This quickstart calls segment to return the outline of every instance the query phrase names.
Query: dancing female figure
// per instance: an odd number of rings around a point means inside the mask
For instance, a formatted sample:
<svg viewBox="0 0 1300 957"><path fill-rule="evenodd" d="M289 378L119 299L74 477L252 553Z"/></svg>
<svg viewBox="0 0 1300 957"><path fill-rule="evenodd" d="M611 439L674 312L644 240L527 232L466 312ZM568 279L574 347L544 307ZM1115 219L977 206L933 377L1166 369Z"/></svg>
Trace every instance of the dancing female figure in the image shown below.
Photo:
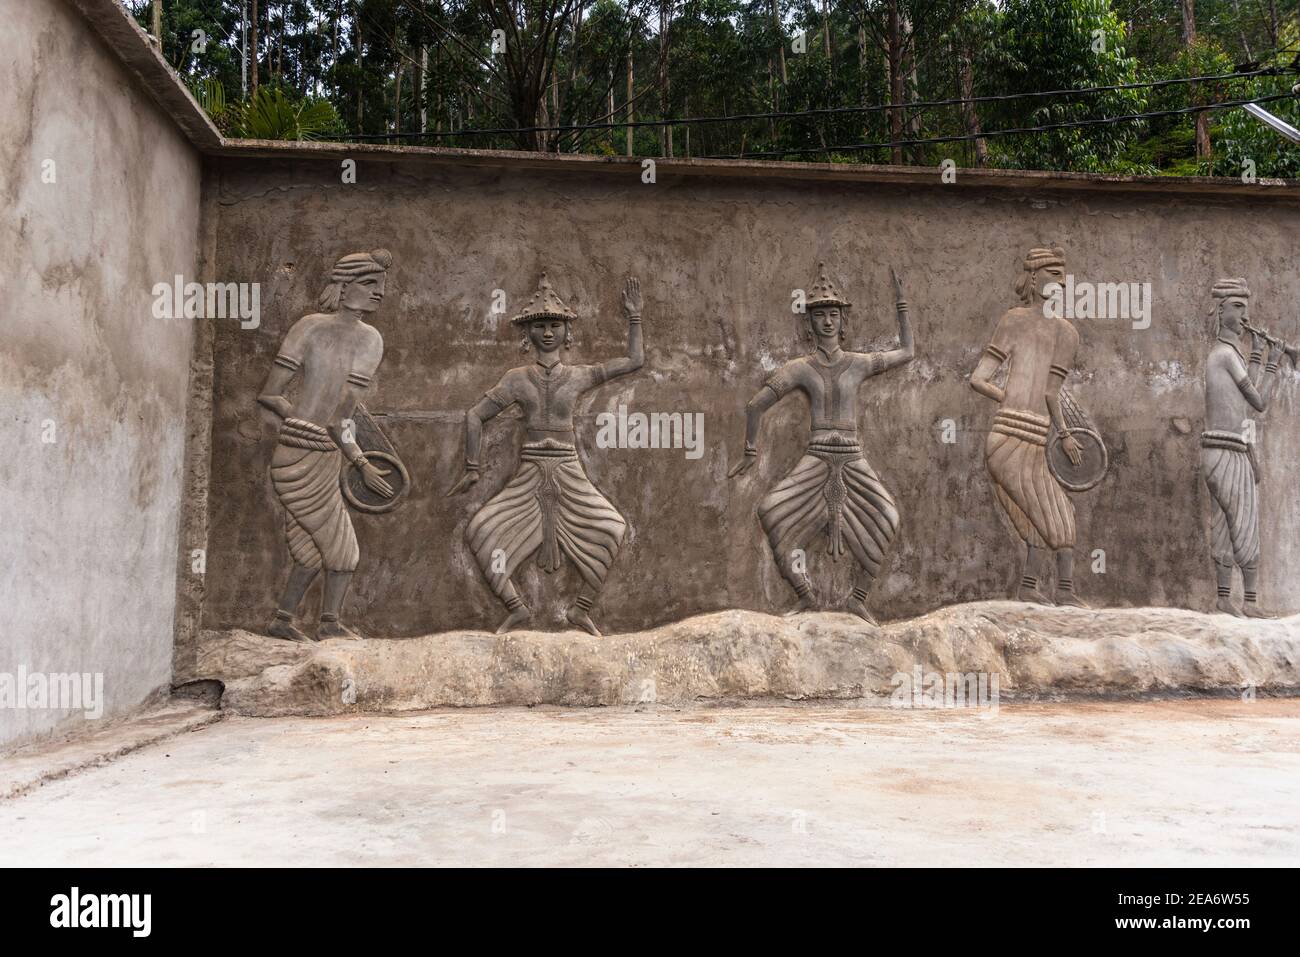
<svg viewBox="0 0 1300 957"><path fill-rule="evenodd" d="M512 577L518 567L535 554L543 571L554 572L567 556L585 582L568 610L566 620L596 636L600 634L589 614L623 540L627 521L590 481L579 460L572 416L581 396L607 381L639 370L644 361L641 321L642 297L638 279L628 278L621 300L628 325L628 356L593 365L569 365L561 361L560 350L572 344L571 325L578 317L557 295L544 274L535 295L511 322L524 330L523 349L536 351L536 362L510 370L467 414L465 473L448 494L463 492L478 481L481 468L479 458L483 423L517 403L523 412L527 431L517 470L511 480L475 514L466 531L467 541L487 581L508 612L496 633L503 633L527 621L531 614Z"/></svg>

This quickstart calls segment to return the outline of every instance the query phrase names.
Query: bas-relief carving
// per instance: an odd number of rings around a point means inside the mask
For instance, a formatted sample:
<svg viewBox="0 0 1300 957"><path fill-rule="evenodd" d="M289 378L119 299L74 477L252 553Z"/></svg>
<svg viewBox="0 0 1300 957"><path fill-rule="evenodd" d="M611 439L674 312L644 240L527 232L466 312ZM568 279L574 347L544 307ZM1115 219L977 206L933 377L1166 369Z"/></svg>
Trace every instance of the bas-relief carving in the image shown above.
<svg viewBox="0 0 1300 957"><path fill-rule="evenodd" d="M364 319L382 303L390 254L377 250L338 259L316 313L296 321L281 345L258 401L282 420L269 471L294 565L267 633L295 641L310 640L294 623L306 591L323 568L325 581L317 638L359 637L339 619L360 552L347 507L366 513L389 512L409 492L410 476L388 439L361 403L383 356L383 339ZM448 494L463 492L479 481L483 423L518 404L527 430L514 476L472 518L465 537L489 585L508 611L497 633L522 625L530 616L513 576L532 556L549 573L569 559L584 581L567 613L568 622L599 636L590 612L623 541L627 521L588 479L578 454L572 415L582 395L610 379L637 371L644 363L639 282L629 278L621 297L628 328L628 355L594 366L562 362L577 318L543 276L536 292L512 323L523 332L522 351L536 351L535 362L508 371L467 414L465 473ZM850 553L860 568L846 608L871 623L868 599L900 525L897 504L861 450L856 393L866 379L911 361L915 349L901 282L894 276L900 347L876 354L845 351L847 302L821 265L802 320L811 352L780 367L746 405L745 454L728 475L741 476L757 461L760 426L765 412L795 389L808 397L812 421L807 452L757 506L777 566L798 595L793 614L817 603L804 559L806 547L823 534L833 560ZM1065 257L1059 248L1034 248L1026 256L1015 289L1022 303L1004 313L970 380L973 390L998 403L984 455L999 504L1025 547L1019 599L1083 607L1073 585L1074 511L1067 493L1085 491L1100 483L1108 464L1105 443L1065 386L1080 344L1076 328L1043 308L1052 284L1065 281ZM1206 368L1206 429L1201 438L1201 469L1212 500L1211 549L1217 575L1219 611L1248 617L1270 617L1258 608L1259 476L1249 415L1266 411L1283 357L1300 360L1300 351L1249 324L1246 280L1224 278L1212 288L1214 341ZM1230 597L1234 567L1242 571L1246 605L1238 611ZM1056 586L1051 599L1040 585L1051 552L1055 557ZM1248 332L1254 346L1247 360L1238 340ZM295 378L302 380L293 402L285 395Z"/></svg>
<svg viewBox="0 0 1300 957"><path fill-rule="evenodd" d="M846 606L852 613L875 624L866 602L898 531L899 515L895 501L864 455L858 431L857 392L868 378L910 362L915 353L907 306L898 277L893 275L900 348L880 353L853 353L842 348L847 335L846 314L851 305L827 276L824 262L805 302L804 320L811 354L790 361L774 372L746 406L745 456L728 472L731 478L750 470L759 455L757 443L763 415L792 391L803 391L811 408L811 430L806 453L758 506L759 517L781 574L795 590L798 600L791 614L814 607L817 600L806 567L806 546L823 533L833 561L849 552L861 567Z"/></svg>
<svg viewBox="0 0 1300 957"><path fill-rule="evenodd" d="M1065 259L1061 248L1034 248L1026 255L1015 289L1022 303L1003 314L970 380L973 390L999 404L986 442L985 459L998 501L1025 547L1018 597L1027 601L1085 607L1074 587L1073 564L1076 533L1074 510L1066 486L1082 489L1097 484L1106 468L1105 446L1063 387L1074 365L1081 339L1069 320L1052 317L1043 306L1054 285L1065 283ZM1056 588L1051 599L1039 587L1049 552L1055 554ZM994 381L1003 367L1007 369L1003 386Z"/></svg>
<svg viewBox="0 0 1300 957"><path fill-rule="evenodd" d="M383 340L378 330L363 320L382 303L391 255L385 250L345 255L336 262L319 302L322 311L301 318L293 325L281 344L257 402L282 419L269 473L275 494L284 511L284 528L293 566L267 634L296 641L310 640L294 623L305 593L322 568L326 574L317 638L359 638L339 617L359 557L359 548L346 504L343 483L352 480L343 470L345 459L361 490L349 489L348 497L374 505L368 510L383 510L386 499L394 503L410 482L390 446L358 402L368 389L383 356ZM383 447L375 457L394 464L389 469L375 464L357 443L355 421L365 422L366 439ZM297 397L291 402L285 394L294 378L300 379Z"/></svg>
<svg viewBox="0 0 1300 957"><path fill-rule="evenodd" d="M1285 355L1296 361L1296 349L1249 324L1249 290L1245 278L1218 280L1210 290L1216 305L1210 314L1215 338L1207 360L1205 378L1206 428L1201 437L1201 470L1211 498L1211 551L1216 573L1218 611L1254 619L1272 617L1259 607L1257 590L1260 550L1258 487L1262 479L1254 449L1254 427L1250 414L1266 412L1275 386L1281 360ZM1244 605L1240 610L1230 600L1234 569L1239 567L1243 581ZM1253 347L1248 361L1238 347L1242 334L1250 332Z"/></svg>
<svg viewBox="0 0 1300 957"><path fill-rule="evenodd" d="M579 317L560 299L544 273L536 292L512 323L523 332L522 349L537 354L534 363L509 370L466 415L466 472L448 494L463 492L479 480L481 468L479 457L483 424L515 404L523 413L526 433L517 468L511 480L472 517L465 538L490 587L508 611L496 632L503 633L528 621L531 613L513 579L515 571L534 554L542 570L553 573L567 557L585 582L567 612L567 621L595 635L600 634L589 613L623 541L627 521L595 487L584 471L577 449L572 416L581 396L611 379L635 372L645 363L641 322L642 296L638 279L628 279L622 294L623 313L628 324L628 355L595 365L569 365L561 356L573 343L572 326Z"/></svg>
<svg viewBox="0 0 1300 957"><path fill-rule="evenodd" d="M377 467L390 490L382 490L368 486L366 471L352 462L345 465L340 479L342 491L349 506L358 511L373 514L384 513L394 510L404 499L410 489L410 478L408 470L397 454L391 443L364 406L358 403L349 421L345 419L345 430L350 427L357 446L361 448L368 463Z"/></svg>

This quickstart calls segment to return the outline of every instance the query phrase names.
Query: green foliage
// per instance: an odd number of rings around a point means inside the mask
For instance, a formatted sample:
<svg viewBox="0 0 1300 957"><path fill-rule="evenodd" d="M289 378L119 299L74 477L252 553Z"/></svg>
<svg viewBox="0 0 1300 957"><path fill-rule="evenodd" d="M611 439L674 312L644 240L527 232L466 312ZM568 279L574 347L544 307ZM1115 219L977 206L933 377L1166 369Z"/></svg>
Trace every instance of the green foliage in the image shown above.
<svg viewBox="0 0 1300 957"><path fill-rule="evenodd" d="M738 155L836 162L901 162L933 166L950 157L963 165L1116 172L1240 175L1248 159L1259 176L1300 175L1300 149L1237 108L1210 112L1211 156L1197 158L1194 113L1004 136L988 135L979 150L969 135L1169 110L1290 90L1296 74L1066 96L1032 97L927 108L810 113L806 111L958 98L967 86L978 97L1098 87L1230 72L1247 61L1289 68L1299 37L1300 0L1195 0L1197 42L1185 43L1179 2L1145 0L257 0L257 95L242 103L241 11L254 0L164 0L162 50L227 135L285 138L382 137L424 131L426 145L621 154L626 150L627 62L633 61L635 120L779 112L802 115L742 119L635 129L633 151L640 155ZM149 0L123 0L147 30L151 17ZM1294 100L1268 105L1269 110L1300 123ZM506 50L492 50L493 30L505 31ZM533 131L527 128L603 124L608 127ZM893 148L875 146L894 139L930 141Z"/></svg>
<svg viewBox="0 0 1300 957"><path fill-rule="evenodd" d="M281 88L262 86L247 102L240 104L231 127L234 135L244 138L271 140L313 140L341 130L341 124L337 111L328 100L311 98L291 99Z"/></svg>
<svg viewBox="0 0 1300 957"><path fill-rule="evenodd" d="M342 123L333 105L326 100L308 97L295 99L278 87L260 87L255 95L245 102L228 103L223 83L213 77L191 81L190 88L196 100L223 133L235 137L274 140L310 140L343 133Z"/></svg>
<svg viewBox="0 0 1300 957"><path fill-rule="evenodd" d="M191 93L199 104L214 120L218 122L227 117L229 113L223 84L217 79L208 77L191 81L190 86Z"/></svg>
<svg viewBox="0 0 1300 957"><path fill-rule="evenodd" d="M1006 0L996 17L996 29L1001 41L983 50L982 88L985 92L1004 94L1060 89L1082 89L1135 83L1138 79L1137 60L1124 53L1124 29L1106 0ZM990 142L995 165L1056 170L1103 171L1110 169L1139 131L1139 125L1129 123L1068 128ZM1142 112L1146 102L1144 90L1121 90L1092 95L1022 99L996 104L987 111L991 121L1003 129L1042 126Z"/></svg>

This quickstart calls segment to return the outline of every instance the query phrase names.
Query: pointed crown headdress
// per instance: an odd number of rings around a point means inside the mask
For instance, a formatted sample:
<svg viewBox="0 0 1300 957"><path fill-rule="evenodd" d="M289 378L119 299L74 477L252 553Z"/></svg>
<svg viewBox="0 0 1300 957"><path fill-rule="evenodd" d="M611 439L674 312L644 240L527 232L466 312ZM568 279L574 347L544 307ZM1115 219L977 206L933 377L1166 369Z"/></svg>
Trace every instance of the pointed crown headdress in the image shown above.
<svg viewBox="0 0 1300 957"><path fill-rule="evenodd" d="M819 275L809 291L805 304L806 310L814 307L833 305L848 309L852 304L844 298L826 273L826 266L824 262L818 262Z"/></svg>
<svg viewBox="0 0 1300 957"><path fill-rule="evenodd" d="M565 304L552 287L545 272L543 271L537 288L520 313L510 320L515 324L523 324L540 319L558 319L572 322L578 318L576 313Z"/></svg>

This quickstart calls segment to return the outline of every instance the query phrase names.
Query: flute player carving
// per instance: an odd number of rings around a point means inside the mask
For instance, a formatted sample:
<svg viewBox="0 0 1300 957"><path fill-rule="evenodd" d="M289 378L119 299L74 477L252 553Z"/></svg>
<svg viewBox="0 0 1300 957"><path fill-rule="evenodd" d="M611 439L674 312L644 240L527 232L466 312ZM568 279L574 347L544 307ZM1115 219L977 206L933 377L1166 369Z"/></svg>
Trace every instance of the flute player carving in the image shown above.
<svg viewBox="0 0 1300 957"><path fill-rule="evenodd" d="M465 474L447 494L453 496L479 481L482 424L516 403L522 409L527 430L519 464L512 479L473 516L465 537L488 583L508 612L496 633L503 633L527 621L531 614L512 577L519 566L535 553L544 572L554 572L567 556L584 581L567 614L568 621L594 635L601 634L589 615L627 530L624 518L590 481L579 460L572 418L580 396L610 379L636 372L645 363L641 323L642 295L638 279L628 278L622 294L623 313L628 325L628 355L599 364L571 366L561 361L561 351L572 344L571 326L578 316L559 298L543 272L537 292L511 323L524 330L523 351L536 350L536 362L508 371L467 414Z"/></svg>
<svg viewBox="0 0 1300 957"><path fill-rule="evenodd" d="M1257 597L1258 568L1260 555L1259 507L1257 487L1261 478L1254 452L1252 412L1266 412L1285 350L1285 344L1248 325L1249 290L1243 277L1216 281L1210 293L1216 301L1211 317L1216 338L1206 365L1206 431L1201 434L1201 470L1212 500L1211 550L1216 573L1217 611L1240 617L1261 618L1273 617L1259 608ZM1230 601L1234 567L1241 569L1245 604L1240 611ZM1242 356L1238 344L1244 331L1252 334L1252 352L1248 363ZM1267 363L1263 352L1268 346Z"/></svg>
<svg viewBox="0 0 1300 957"><path fill-rule="evenodd" d="M807 395L811 409L812 427L807 452L759 504L758 514L780 572L796 592L798 600L790 615L812 608L817 600L801 557L807 544L825 531L830 556L836 561L847 549L861 567L846 608L869 623L876 624L866 603L899 527L899 515L895 501L863 454L858 431L857 396L860 385L871 377L910 362L914 356L913 338L901 282L891 269L896 299L899 348L879 353L854 353L841 348L846 337L845 312L851 305L828 278L824 263L805 304L805 320L811 354L789 361L773 373L746 406L745 454L729 473L729 478L744 474L758 460L757 442L764 413L796 388Z"/></svg>
<svg viewBox="0 0 1300 957"><path fill-rule="evenodd" d="M302 642L309 639L293 622L306 591L322 567L326 571L318 638L356 638L360 636L341 622L342 608L360 553L339 483L343 456L359 470L366 488L389 499L395 491L383 477L390 472L369 463L344 422L350 420L382 359L383 341L379 331L362 319L377 309L384 298L386 275L392 256L385 250L345 255L336 262L319 302L322 312L304 317L293 325L281 345L257 402L283 419L270 469L274 491L285 512L285 534L294 565L269 629L269 635ZM284 394L294 377L301 376L300 392L293 404Z"/></svg>

